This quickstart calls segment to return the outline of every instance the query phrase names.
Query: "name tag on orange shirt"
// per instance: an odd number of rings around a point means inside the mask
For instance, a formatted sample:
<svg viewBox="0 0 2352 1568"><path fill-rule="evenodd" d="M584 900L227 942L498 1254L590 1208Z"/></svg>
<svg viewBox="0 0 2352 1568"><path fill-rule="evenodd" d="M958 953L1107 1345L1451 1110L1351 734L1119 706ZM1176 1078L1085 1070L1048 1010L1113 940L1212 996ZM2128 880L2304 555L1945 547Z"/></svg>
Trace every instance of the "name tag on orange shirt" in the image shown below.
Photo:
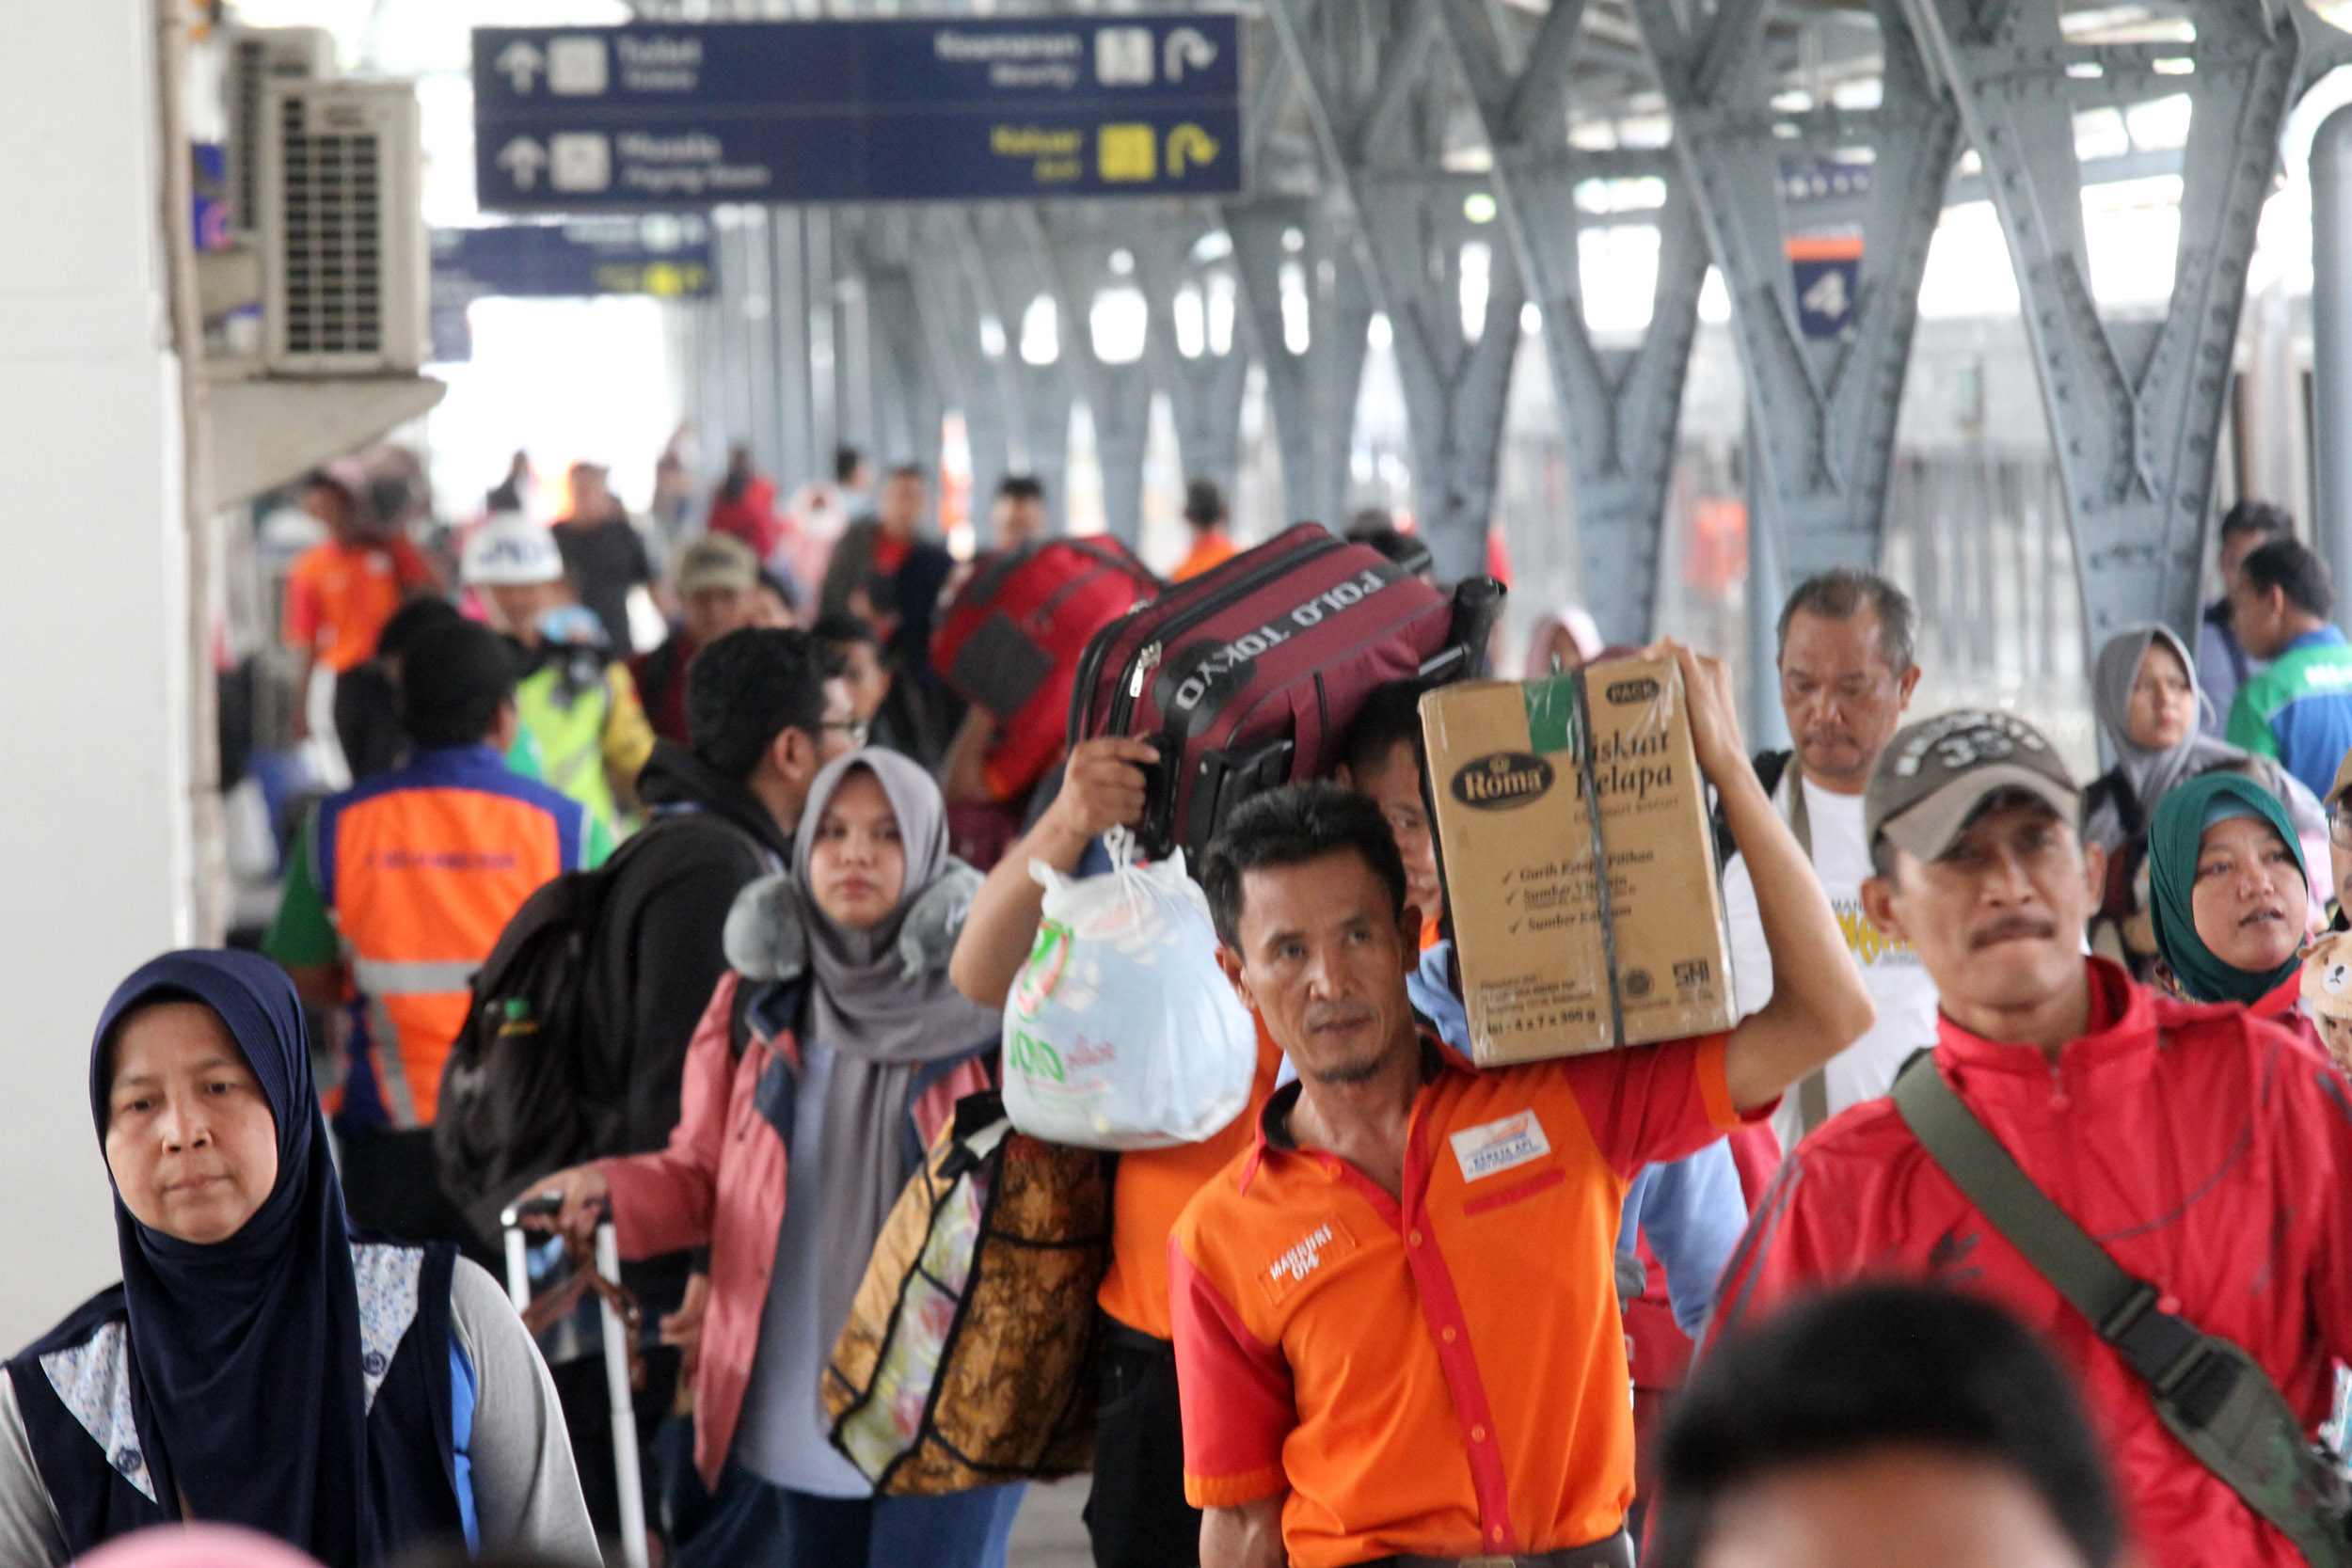
<svg viewBox="0 0 2352 1568"><path fill-rule="evenodd" d="M1467 1183L1535 1162L1549 1154L1552 1148L1535 1113L1532 1109L1453 1133L1449 1139Z"/></svg>
<svg viewBox="0 0 2352 1568"><path fill-rule="evenodd" d="M1327 1217L1283 1250L1266 1267L1260 1280L1276 1306L1318 1269L1327 1256L1343 1256L1354 1249L1358 1243L1335 1214Z"/></svg>

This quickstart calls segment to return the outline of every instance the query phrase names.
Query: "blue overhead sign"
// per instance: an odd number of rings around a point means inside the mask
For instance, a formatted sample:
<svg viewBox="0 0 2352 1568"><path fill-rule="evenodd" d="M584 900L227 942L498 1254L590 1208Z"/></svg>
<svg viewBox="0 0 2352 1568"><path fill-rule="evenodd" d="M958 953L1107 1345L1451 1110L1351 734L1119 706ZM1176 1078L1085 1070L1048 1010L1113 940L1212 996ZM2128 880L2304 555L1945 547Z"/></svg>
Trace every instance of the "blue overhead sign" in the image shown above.
<svg viewBox="0 0 2352 1568"><path fill-rule="evenodd" d="M1227 12L1055 17L632 25L604 28L482 28L473 32L478 199L486 211L575 212L750 201L777 203L1238 193L1242 185L1237 18Z"/></svg>
<svg viewBox="0 0 2352 1568"><path fill-rule="evenodd" d="M482 297L575 297L612 294L643 294L664 298L706 298L717 291L708 219L699 214L575 217L566 221L433 230L432 317L436 362L456 362L471 358L466 307Z"/></svg>
<svg viewBox="0 0 2352 1568"><path fill-rule="evenodd" d="M472 296L551 297L644 293L663 297L703 297L716 292L708 220L700 214L575 219L560 223L436 229L432 235L435 287Z"/></svg>

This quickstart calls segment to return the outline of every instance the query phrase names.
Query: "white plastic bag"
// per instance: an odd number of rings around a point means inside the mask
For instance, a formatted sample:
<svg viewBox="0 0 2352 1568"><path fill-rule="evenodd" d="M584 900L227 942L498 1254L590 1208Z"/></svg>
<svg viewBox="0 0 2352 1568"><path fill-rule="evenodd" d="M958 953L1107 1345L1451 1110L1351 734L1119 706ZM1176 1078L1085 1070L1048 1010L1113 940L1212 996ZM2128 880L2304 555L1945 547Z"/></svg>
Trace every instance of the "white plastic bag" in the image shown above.
<svg viewBox="0 0 2352 1568"><path fill-rule="evenodd" d="M1186 874L1182 851L1156 864L1136 864L1127 834L1116 831L1109 841L1115 867L1106 875L1073 880L1034 861L1030 872L1046 889L1039 937L1008 998L1003 1037L1003 1102L1015 1128L1044 1141L1102 1149L1144 1149L1201 1141L1224 1128L1246 1108L1257 1064L1255 1023L1216 964L1217 941L1203 893Z"/></svg>

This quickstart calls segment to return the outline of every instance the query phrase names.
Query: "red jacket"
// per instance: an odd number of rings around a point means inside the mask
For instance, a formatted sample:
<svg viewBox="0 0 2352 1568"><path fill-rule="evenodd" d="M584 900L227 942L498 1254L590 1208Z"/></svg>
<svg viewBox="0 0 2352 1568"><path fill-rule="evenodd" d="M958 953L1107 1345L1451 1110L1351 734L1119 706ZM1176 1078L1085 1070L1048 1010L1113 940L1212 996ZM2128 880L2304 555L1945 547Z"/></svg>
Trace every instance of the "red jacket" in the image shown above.
<svg viewBox="0 0 2352 1568"><path fill-rule="evenodd" d="M772 557L785 543L786 526L774 511L775 489L771 482L764 476L752 476L739 498L729 499L723 485L714 493L706 523L709 532L733 535L748 546L762 562Z"/></svg>
<svg viewBox="0 0 2352 1568"><path fill-rule="evenodd" d="M2315 1050L2324 1052L2324 1045L2315 1022L2301 1006L2301 970L2299 965L2279 988L2248 1006L2251 1016L2271 1022L2294 1033Z"/></svg>
<svg viewBox="0 0 2352 1568"><path fill-rule="evenodd" d="M2160 1305L2251 1353L2312 1430L2329 1414L2334 1359L2352 1358L2352 1094L2320 1051L2233 1006L2201 1006L2161 997L2094 958L2091 1031L2051 1060L2037 1047L1990 1043L1944 1022L1934 1059L1948 1083L2042 1188L2128 1269L2166 1291ZM1712 1334L1805 1287L1881 1275L1933 1278L1986 1296L2015 1313L2082 1375L2087 1402L2106 1441L2135 1533L2153 1563L2298 1566L2303 1558L2164 1429L2138 1377L1981 1216L1924 1153L1889 1100L1850 1108L1789 1157L1724 1275Z"/></svg>
<svg viewBox="0 0 2352 1568"><path fill-rule="evenodd" d="M619 1251L631 1260L708 1243L709 1286L695 1378L695 1462L706 1486L716 1489L747 1391L787 1196L787 1133L765 1114L790 1097L758 1093L768 1074L799 1072L798 1042L787 1031L769 1039L755 1030L740 1059L733 1059L728 1034L739 974L723 974L691 1040L684 1066L678 1124L662 1151L596 1162L608 1183ZM985 1064L975 1058L932 1085L910 1109L927 1148L948 1119L958 1098L991 1086Z"/></svg>

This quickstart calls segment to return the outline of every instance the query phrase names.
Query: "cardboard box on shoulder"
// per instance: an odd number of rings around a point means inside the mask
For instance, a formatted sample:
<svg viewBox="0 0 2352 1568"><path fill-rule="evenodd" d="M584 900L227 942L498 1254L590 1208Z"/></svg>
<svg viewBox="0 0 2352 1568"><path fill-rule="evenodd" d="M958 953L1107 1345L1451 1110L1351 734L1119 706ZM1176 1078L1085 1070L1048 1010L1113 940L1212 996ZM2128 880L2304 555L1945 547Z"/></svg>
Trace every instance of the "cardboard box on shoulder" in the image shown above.
<svg viewBox="0 0 2352 1568"><path fill-rule="evenodd" d="M1463 682L1430 691L1421 702L1441 863L1476 1064L1501 1066L1701 1035L1732 1027L1737 1015L1705 784L1697 766L1679 667L1673 660L1632 658L1526 682ZM1608 920L1603 922L1588 792L1599 800L1599 833L1608 865Z"/></svg>

